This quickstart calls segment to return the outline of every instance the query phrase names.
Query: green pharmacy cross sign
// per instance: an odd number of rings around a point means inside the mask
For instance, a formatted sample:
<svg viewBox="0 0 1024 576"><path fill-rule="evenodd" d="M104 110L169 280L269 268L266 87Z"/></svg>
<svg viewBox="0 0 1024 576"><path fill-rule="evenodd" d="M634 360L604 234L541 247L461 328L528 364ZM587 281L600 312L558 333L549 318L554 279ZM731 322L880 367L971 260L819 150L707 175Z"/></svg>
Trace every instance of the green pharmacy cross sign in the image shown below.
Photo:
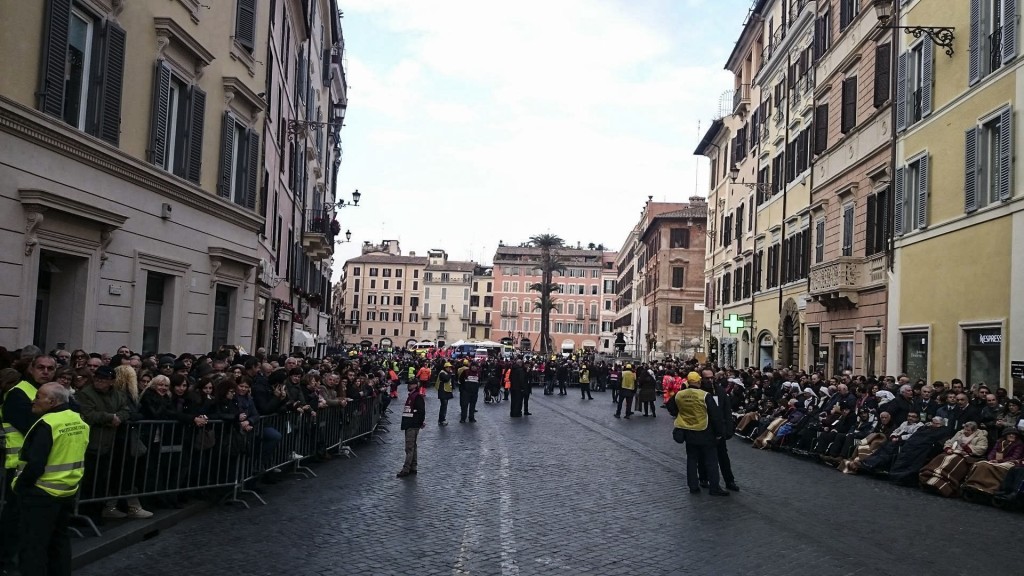
<svg viewBox="0 0 1024 576"><path fill-rule="evenodd" d="M742 329L745 325L744 321L735 314L731 314L723 323L724 326L729 329L730 333L736 334L738 330Z"/></svg>

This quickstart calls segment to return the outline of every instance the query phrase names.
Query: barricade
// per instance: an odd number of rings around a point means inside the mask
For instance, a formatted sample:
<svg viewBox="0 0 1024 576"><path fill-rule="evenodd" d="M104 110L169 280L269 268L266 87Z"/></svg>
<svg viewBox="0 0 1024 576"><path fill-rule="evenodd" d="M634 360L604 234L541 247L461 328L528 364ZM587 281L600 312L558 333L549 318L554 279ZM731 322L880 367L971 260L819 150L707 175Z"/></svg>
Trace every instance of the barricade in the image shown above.
<svg viewBox="0 0 1024 576"><path fill-rule="evenodd" d="M101 532L91 518L80 511L80 507L94 505L103 508L115 505L119 499L167 496L208 489L228 489L223 502L250 505L239 497L246 493L266 505L266 501L250 487L259 477L276 469L313 478L317 475L303 463L309 458L334 452L354 456L351 443L360 438L368 437L383 442L375 433L388 430L381 423L386 392L350 403L346 406L331 406L314 412L275 414L261 417L249 432L243 432L237 423L211 420L200 428L190 421L137 421L110 428L93 427L90 433L90 446L86 458L85 476L76 499L74 517L83 521L97 537ZM4 487L0 487L1 507Z"/></svg>

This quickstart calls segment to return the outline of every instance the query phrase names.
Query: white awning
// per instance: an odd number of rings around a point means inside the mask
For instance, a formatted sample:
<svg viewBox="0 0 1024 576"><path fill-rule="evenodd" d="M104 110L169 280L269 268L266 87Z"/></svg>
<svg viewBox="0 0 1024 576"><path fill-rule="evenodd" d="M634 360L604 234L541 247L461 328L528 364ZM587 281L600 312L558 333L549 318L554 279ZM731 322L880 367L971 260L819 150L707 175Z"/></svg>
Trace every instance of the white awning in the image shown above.
<svg viewBox="0 0 1024 576"><path fill-rule="evenodd" d="M292 338L292 347L311 348L315 347L315 336L308 332L298 328L294 328Z"/></svg>

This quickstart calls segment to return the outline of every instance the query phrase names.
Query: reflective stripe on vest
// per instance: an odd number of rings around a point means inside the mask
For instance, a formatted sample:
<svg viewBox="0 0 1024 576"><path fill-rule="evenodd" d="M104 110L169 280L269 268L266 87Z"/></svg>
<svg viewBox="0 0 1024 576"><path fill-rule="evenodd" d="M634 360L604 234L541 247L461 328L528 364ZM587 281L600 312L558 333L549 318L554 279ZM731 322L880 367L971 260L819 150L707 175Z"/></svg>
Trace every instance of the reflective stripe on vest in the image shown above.
<svg viewBox="0 0 1024 576"><path fill-rule="evenodd" d="M6 436L5 464L5 468L10 469L16 468L18 464L18 454L24 442L24 436L11 424L6 420L6 415L0 408L0 414L3 414L2 419L3 429ZM8 396L13 390L18 389L22 390L26 395L30 402L34 401L37 393L37 389L26 381L23 380L8 391L4 396L5 404Z"/></svg>
<svg viewBox="0 0 1024 576"><path fill-rule="evenodd" d="M35 423L29 433L41 422L46 422L52 435L52 444L43 473L36 481L35 486L55 497L70 497L77 493L81 481L84 474L84 462L89 436L89 427L76 412L69 409L45 414ZM26 462L20 460L18 468L23 468ZM16 486L19 478L15 478L14 482Z"/></svg>
<svg viewBox="0 0 1024 576"><path fill-rule="evenodd" d="M677 428L693 431L702 431L708 428L708 413L705 398L708 392L695 388L689 388L676 393L674 400L678 409L678 414L673 424Z"/></svg>

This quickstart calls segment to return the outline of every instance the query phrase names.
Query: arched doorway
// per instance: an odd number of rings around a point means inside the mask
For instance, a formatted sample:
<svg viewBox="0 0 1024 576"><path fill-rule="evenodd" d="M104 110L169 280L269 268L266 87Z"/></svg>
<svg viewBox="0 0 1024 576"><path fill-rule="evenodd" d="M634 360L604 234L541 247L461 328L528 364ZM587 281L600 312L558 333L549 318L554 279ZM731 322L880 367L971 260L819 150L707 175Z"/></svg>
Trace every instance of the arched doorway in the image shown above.
<svg viewBox="0 0 1024 576"><path fill-rule="evenodd" d="M794 364L792 360L794 347L794 329L792 317L786 316L783 321L782 339L780 349L780 362L782 366L789 366Z"/></svg>
<svg viewBox="0 0 1024 576"><path fill-rule="evenodd" d="M775 343L774 338L770 332L764 331L759 335L758 342L758 363L757 368L763 370L766 366L770 367L774 365L775 353Z"/></svg>
<svg viewBox="0 0 1024 576"><path fill-rule="evenodd" d="M784 367L799 366L799 328L800 322L799 311L796 302L790 297L784 302L779 323L779 365Z"/></svg>

